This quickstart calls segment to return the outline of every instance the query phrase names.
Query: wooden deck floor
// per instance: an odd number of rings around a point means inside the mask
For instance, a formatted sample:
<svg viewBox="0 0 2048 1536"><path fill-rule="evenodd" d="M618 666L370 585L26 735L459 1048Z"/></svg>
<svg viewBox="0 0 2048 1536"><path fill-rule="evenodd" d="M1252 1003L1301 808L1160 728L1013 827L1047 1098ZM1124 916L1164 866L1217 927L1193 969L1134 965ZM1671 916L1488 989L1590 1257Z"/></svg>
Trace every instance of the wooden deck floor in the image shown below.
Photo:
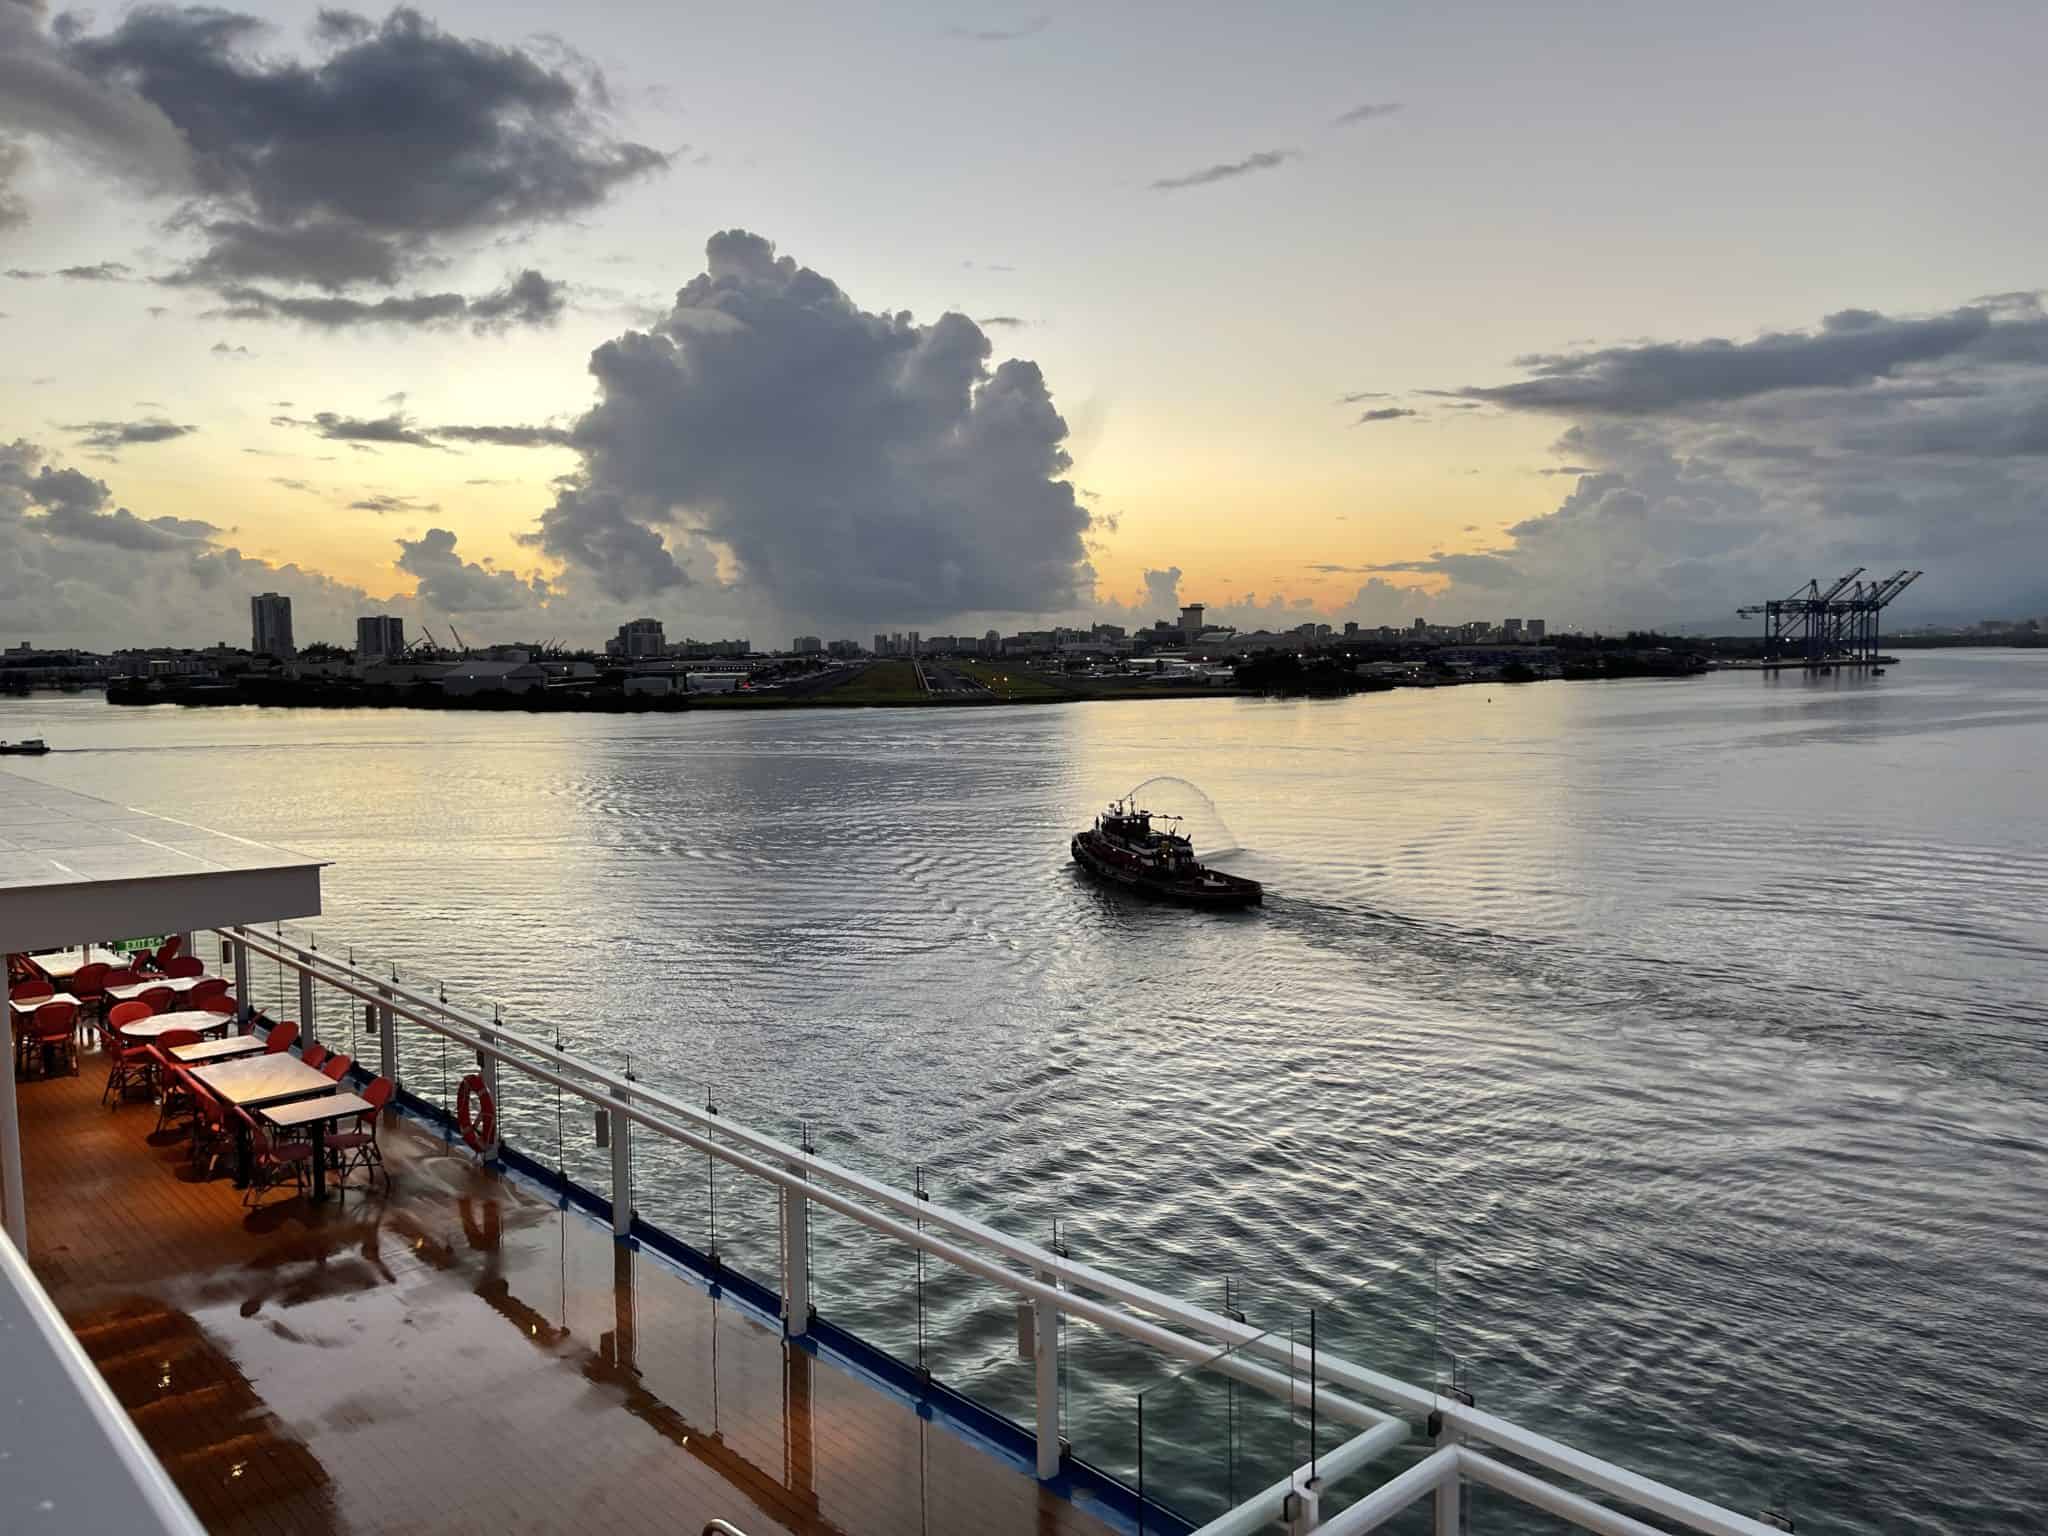
<svg viewBox="0 0 2048 1536"><path fill-rule="evenodd" d="M209 1529L222 1533L642 1531L692 1535L717 1516L752 1536L901 1536L904 1532L1105 1536L1108 1528L1011 1466L852 1373L810 1355L654 1259L614 1245L606 1228L473 1167L469 1157L401 1121L385 1130L395 1191L314 1207L285 1193L251 1213L228 1178L201 1179L178 1137L152 1138L153 1106L100 1107L101 1059L87 1052L80 1075L20 1084L31 1262L102 1372Z"/></svg>

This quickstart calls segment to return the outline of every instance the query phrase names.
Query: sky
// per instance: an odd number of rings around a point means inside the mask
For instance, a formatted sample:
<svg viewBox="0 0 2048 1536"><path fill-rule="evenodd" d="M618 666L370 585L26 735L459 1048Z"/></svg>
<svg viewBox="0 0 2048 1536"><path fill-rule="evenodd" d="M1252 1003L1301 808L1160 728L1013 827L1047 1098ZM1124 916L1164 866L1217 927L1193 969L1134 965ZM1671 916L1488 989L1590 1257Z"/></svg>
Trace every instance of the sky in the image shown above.
<svg viewBox="0 0 2048 1536"><path fill-rule="evenodd" d="M2048 202L2038 195L2048 101L2035 82L2048 13L2025 5L1312 4L1239 7L480 5L375 12L146 6L85 12L0 0L0 644L243 643L251 592L292 594L299 640L350 640L357 613L390 612L473 639L593 643L641 613L695 637L1011 631L1065 621L1150 622L1188 600L1239 626L1545 617L1553 627L1743 627L1734 608L1851 570L1927 569L1893 622L2048 614Z"/></svg>

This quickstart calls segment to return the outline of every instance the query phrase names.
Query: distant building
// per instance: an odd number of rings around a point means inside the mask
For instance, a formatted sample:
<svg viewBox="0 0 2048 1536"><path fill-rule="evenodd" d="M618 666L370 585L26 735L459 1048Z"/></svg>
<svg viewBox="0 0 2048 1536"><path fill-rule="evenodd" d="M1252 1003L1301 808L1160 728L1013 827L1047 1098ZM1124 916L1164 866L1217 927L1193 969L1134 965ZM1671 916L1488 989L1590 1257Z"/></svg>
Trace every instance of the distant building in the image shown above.
<svg viewBox="0 0 2048 1536"><path fill-rule="evenodd" d="M663 626L659 620L644 617L632 620L620 627L617 634L618 655L631 659L663 656L666 648Z"/></svg>
<svg viewBox="0 0 2048 1536"><path fill-rule="evenodd" d="M356 622L356 651L358 664L368 664L381 659L402 655L405 648L402 619L397 616L359 616Z"/></svg>
<svg viewBox="0 0 2048 1536"><path fill-rule="evenodd" d="M545 686L546 674L541 667L529 661L463 660L440 674L439 683L444 693L451 695L468 695L486 692L504 692L522 694Z"/></svg>
<svg viewBox="0 0 2048 1536"><path fill-rule="evenodd" d="M795 637L792 647L793 652L800 655L815 654L824 651L824 644L818 636L800 636Z"/></svg>
<svg viewBox="0 0 2048 1536"><path fill-rule="evenodd" d="M884 657L890 654L890 645L889 636L878 632L874 637L873 654L878 657Z"/></svg>
<svg viewBox="0 0 2048 1536"><path fill-rule="evenodd" d="M1191 640L1199 636L1204 628L1205 604L1196 603L1183 606L1180 611L1179 627L1185 636Z"/></svg>
<svg viewBox="0 0 2048 1536"><path fill-rule="evenodd" d="M252 653L288 661L295 655L290 598L272 591L251 597L252 631Z"/></svg>
<svg viewBox="0 0 2048 1536"><path fill-rule="evenodd" d="M999 631L991 629L986 631L981 641L980 652L983 656L993 657L1000 655L1002 648L1002 641Z"/></svg>
<svg viewBox="0 0 2048 1536"><path fill-rule="evenodd" d="M1411 632L1419 635L1425 633L1428 628L1426 620L1419 617L1414 619L1412 623Z"/></svg>
<svg viewBox="0 0 2048 1536"><path fill-rule="evenodd" d="M1354 621L1347 621L1343 628L1343 635L1347 640L1357 638L1359 631L1359 625Z"/></svg>
<svg viewBox="0 0 2048 1536"><path fill-rule="evenodd" d="M1503 641L1509 643L1515 643L1519 641L1523 631L1523 619L1510 617L1503 620L1500 627L1500 631Z"/></svg>
<svg viewBox="0 0 2048 1536"><path fill-rule="evenodd" d="M1527 619L1524 624L1524 637L1535 642L1541 642L1546 637L1546 621L1542 619Z"/></svg>

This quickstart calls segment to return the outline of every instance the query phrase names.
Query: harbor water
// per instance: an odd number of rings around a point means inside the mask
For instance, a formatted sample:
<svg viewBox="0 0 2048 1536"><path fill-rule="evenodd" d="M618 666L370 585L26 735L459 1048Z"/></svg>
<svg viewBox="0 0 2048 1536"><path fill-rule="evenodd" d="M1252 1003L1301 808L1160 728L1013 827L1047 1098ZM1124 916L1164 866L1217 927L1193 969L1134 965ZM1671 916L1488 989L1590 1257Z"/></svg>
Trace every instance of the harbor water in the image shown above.
<svg viewBox="0 0 2048 1536"><path fill-rule="evenodd" d="M1416 690L1324 702L1206 699L1028 708L571 715L107 707L96 694L0 700L0 737L45 736L55 751L5 769L334 859L318 935L619 1066L906 1185L1103 1265L1304 1338L1423 1381L1457 1379L1481 1405L1746 1512L1783 1507L1804 1532L2022 1533L2041 1529L2048 1483L2048 652L1911 652L1883 677L1779 675ZM1147 1479L1181 1475L1197 1514L1276 1476L1311 1429L1075 1325L1064 1340L1070 1433L1078 1453L1133 1475L1144 1393ZM822 1219L813 1254L818 1309L1028 1419L1015 1313L994 1290ZM1164 775L1150 793L1268 892L1263 909L1223 916L1149 905L1077 878L1066 842L1110 797ZM777 1243L767 1197L691 1158L647 1156L635 1195L644 1214L773 1282ZM536 1085L511 1084L501 1113L518 1145L604 1189L592 1124Z"/></svg>

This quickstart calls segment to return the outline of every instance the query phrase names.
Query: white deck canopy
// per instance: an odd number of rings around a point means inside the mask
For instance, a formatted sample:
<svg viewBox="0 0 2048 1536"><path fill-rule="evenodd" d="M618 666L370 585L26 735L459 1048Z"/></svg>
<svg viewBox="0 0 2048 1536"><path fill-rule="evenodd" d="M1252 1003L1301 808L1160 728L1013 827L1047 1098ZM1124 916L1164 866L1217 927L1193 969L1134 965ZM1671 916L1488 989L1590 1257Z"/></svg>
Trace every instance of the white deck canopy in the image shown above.
<svg viewBox="0 0 2048 1536"><path fill-rule="evenodd" d="M40 783L15 774L0 773L0 955L318 915L322 860ZM195 1536L202 1529L25 1266L27 1236L12 1041L0 1058L0 1353L16 1371L0 1406L0 1435L21 1475L0 1480L0 1529L60 1520L76 1528L175 1532Z"/></svg>

